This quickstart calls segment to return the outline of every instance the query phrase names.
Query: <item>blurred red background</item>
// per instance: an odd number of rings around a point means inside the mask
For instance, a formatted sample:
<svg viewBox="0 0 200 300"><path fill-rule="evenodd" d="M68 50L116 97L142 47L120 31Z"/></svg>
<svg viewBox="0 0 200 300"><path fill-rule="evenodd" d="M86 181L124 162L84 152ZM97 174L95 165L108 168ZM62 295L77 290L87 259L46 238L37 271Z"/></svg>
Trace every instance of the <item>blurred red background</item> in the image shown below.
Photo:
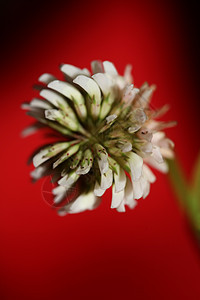
<svg viewBox="0 0 200 300"><path fill-rule="evenodd" d="M149 299L200 299L200 266L198 250L184 217L178 206L167 177L156 172L157 182L153 184L148 198L140 201L135 210L120 214L110 209L111 195L107 192L100 207L94 211L60 218L43 199L41 192L43 181L31 184L29 174L33 167L27 167L26 162L30 153L39 146L45 143L42 133L22 139L19 134L25 126L29 125L33 120L20 110L20 103L31 99L36 94L31 88L41 73L48 72L61 76L58 67L60 63L68 63L83 67L89 67L91 59L112 60L121 74L127 62L132 64L135 85L139 86L145 81L157 84L157 90L152 101L156 108L168 102L172 107L165 119L178 121L178 126L166 132L175 141L177 154L189 179L199 150L199 135L198 74L199 66L196 36L197 11L193 0L187 5L165 1L105 1L93 2L78 1L71 3L64 1L36 1L27 3L22 0L14 4L9 1L4 3L1 21L2 35L1 94L1 204L0 215L1 244L0 253L1 275L1 299Z"/></svg>

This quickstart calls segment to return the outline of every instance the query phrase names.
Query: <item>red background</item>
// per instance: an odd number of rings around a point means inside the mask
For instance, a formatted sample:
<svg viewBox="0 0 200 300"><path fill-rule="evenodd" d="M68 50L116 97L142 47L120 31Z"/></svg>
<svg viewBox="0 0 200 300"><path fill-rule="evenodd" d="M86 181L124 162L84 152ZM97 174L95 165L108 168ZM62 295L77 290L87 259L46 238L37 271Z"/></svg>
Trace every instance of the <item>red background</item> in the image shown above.
<svg viewBox="0 0 200 300"><path fill-rule="evenodd" d="M141 85L145 80L158 86L152 103L157 107L169 102L172 108L165 119L178 120L178 126L174 129L168 130L168 135L175 141L176 150L189 179L199 150L198 124L198 107L197 69L198 65L195 32L195 8L190 5L184 7L170 2L132 1L125 0L118 2L101 1L68 3L60 1L40 3L36 1L28 4L20 0L18 6L5 7L4 25L2 38L1 105L1 200L0 215L1 244L0 253L1 275L1 299L152 299L200 299L200 274L199 253L186 221L178 206L167 177L157 173L157 182L152 185L151 193L147 199L141 200L135 210L120 214L110 209L111 195L107 192L100 207L94 211L60 218L42 198L42 180L34 185L30 183L29 172L34 168L26 166L26 160L33 149L45 142L41 134L22 139L19 132L33 121L20 110L20 103L31 99L35 94L32 87L41 73L48 72L59 75L58 67L60 63L69 63L82 67L88 67L92 59L112 60L121 73L127 63L131 63L136 86Z"/></svg>

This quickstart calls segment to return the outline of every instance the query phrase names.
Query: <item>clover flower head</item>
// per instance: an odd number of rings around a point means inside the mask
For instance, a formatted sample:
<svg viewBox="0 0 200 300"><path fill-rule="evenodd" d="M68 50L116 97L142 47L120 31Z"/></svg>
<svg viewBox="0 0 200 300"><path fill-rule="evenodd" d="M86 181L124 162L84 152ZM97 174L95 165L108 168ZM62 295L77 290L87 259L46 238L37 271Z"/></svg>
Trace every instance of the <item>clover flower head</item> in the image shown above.
<svg viewBox="0 0 200 300"><path fill-rule="evenodd" d="M146 198L149 193L150 186L156 179L150 167L152 167L166 173L168 168L165 158L173 158L173 143L162 130L168 127L174 126L174 122L167 123L156 120L167 110L167 106L155 110L150 103L155 87L145 82L139 89L132 84L131 65L127 66L123 76L119 75L114 65L108 61L92 61L91 66L92 74L86 69L81 69L68 64L62 64L61 69L64 76L64 80L59 80L52 75L46 73L39 77L40 98L35 98L29 103L25 103L22 107L27 110L29 115L35 118L37 122L23 131L24 136L34 132L44 126L48 127L59 133L59 140L50 145L43 146L33 157L34 171L31 172L31 176L35 181L49 174L58 185L52 191L54 198L54 203L58 208L58 214L63 215L70 213L77 213L87 210L91 210L97 207L101 201L101 197L108 188L112 187L112 194L111 207L120 212L124 212L126 206L134 208L140 198ZM66 194L72 187L76 187L78 193L66 202Z"/></svg>

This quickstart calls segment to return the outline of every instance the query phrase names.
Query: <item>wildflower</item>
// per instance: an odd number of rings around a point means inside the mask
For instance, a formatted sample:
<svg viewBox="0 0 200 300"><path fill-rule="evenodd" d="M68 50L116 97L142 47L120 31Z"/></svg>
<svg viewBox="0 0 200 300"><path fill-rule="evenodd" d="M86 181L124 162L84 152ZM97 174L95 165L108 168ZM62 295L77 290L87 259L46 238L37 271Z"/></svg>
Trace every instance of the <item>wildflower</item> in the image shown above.
<svg viewBox="0 0 200 300"><path fill-rule="evenodd" d="M112 186L112 194L111 207L120 212L124 212L126 206L134 208L140 198L146 198L150 190L150 184L157 180L149 167L153 167L163 172L167 172L168 168L165 158L173 158L173 142L167 138L162 130L167 127L173 126L174 122L165 123L157 120L165 111L166 107L156 110L152 108L150 102L155 86L144 83L139 89L132 84L131 67L127 66L123 76L119 75L114 65L110 62L93 61L91 64L92 74L86 69L81 69L68 64L61 65L61 70L64 75L65 80L59 80L50 74L44 74L39 78L40 98L35 98L28 104L23 104L23 108L28 110L28 114L36 119L37 123L24 130L24 136L32 133L44 126L49 127L62 135L60 140L39 150L33 157L33 163L36 169L31 172L31 176L35 181L45 176L51 174L57 185L52 191L54 198L54 203L58 208L58 214L63 215L70 213L77 213L87 210L92 210L98 206L105 191ZM78 188L78 194L65 204L66 193L73 187Z"/></svg>

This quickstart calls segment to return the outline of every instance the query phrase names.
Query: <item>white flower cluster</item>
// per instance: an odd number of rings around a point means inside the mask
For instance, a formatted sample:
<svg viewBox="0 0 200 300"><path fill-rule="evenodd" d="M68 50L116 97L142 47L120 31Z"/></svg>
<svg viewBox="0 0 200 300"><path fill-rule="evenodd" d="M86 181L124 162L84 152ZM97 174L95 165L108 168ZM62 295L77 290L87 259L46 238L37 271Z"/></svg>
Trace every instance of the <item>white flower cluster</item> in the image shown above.
<svg viewBox="0 0 200 300"><path fill-rule="evenodd" d="M42 148L33 158L35 170L31 172L32 178L36 180L44 176L51 174L58 185L52 192L55 196L54 203L59 207L58 212L62 215L69 213L77 213L87 210L93 210L100 202L100 198L112 185L112 193L111 208L124 213L126 205L133 209L141 197L145 198L149 194L150 186L156 179L150 168L154 167L162 172L167 172L168 168L165 158L173 158L173 142L167 138L162 130L167 127L173 126L174 122L165 123L157 120L166 110L166 106L158 110L152 109L150 102L152 94L155 89L155 85L149 86L146 82L139 88L135 88L132 83L131 68L128 64L123 77L119 75L114 65L108 61L93 61L91 64L92 74L86 69L81 69L65 63L61 67L65 80L59 80L50 74L43 74L39 79L40 98L34 98L30 103L23 104L23 108L28 110L28 114L38 120L35 124L24 130L23 134L27 135L34 132L43 126L49 127L61 134L60 141ZM79 187L79 194L66 203L66 193L75 185Z"/></svg>

